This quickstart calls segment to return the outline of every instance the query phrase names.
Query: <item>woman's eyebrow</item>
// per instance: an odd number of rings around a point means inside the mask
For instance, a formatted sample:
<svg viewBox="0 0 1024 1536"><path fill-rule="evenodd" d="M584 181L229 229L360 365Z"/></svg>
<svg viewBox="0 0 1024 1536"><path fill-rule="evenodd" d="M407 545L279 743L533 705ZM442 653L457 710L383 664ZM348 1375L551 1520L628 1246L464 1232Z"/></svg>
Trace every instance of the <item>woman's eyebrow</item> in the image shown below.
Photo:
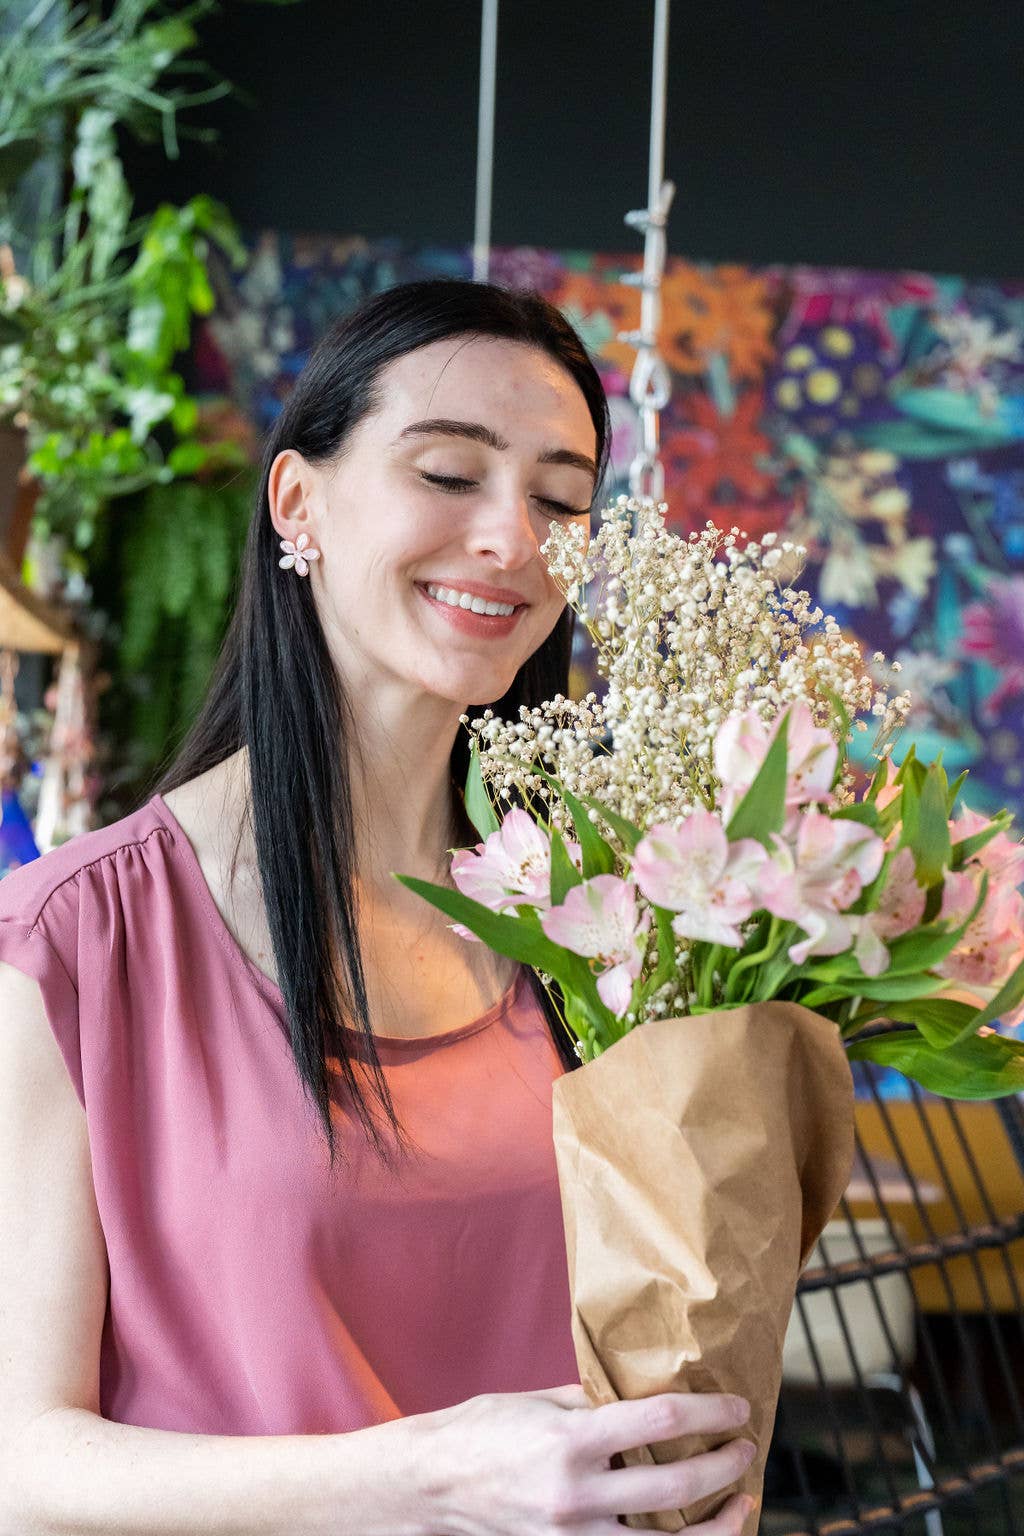
<svg viewBox="0 0 1024 1536"><path fill-rule="evenodd" d="M432 418L413 423L406 427L395 440L395 444L409 437L427 435L444 435L462 437L478 442L497 451L506 451L510 446L509 442L484 424L480 423L439 418ZM538 463L562 464L579 468L590 474L596 482L597 476L596 464L593 459L569 449L553 448L544 451L538 457Z"/></svg>

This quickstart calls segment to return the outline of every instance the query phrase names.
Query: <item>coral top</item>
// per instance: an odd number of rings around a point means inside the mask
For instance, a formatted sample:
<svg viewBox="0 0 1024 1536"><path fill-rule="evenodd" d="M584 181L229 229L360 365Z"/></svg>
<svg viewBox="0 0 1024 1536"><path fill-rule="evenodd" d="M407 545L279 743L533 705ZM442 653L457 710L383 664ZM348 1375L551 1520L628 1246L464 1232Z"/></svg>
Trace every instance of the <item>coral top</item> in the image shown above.
<svg viewBox="0 0 1024 1536"><path fill-rule="evenodd" d="M329 1178L326 1145L291 1058L282 993L239 947L216 907L193 848L160 794L107 828L82 834L0 879L0 957L39 982L48 1018L87 1118L95 1191L109 1260L110 1288L101 1349L100 1413L121 1423L211 1434L338 1433L396 1417L439 1409L482 1392L522 1391L579 1381L571 1334L567 1265L551 1127L551 1084L564 1070L523 968L501 1002L469 1025L415 1040L378 1036L378 1050L397 1113L418 1149L394 1177L384 1171L353 1112L334 1102L335 1125L350 1161ZM362 1037L348 1031L365 1061Z"/></svg>

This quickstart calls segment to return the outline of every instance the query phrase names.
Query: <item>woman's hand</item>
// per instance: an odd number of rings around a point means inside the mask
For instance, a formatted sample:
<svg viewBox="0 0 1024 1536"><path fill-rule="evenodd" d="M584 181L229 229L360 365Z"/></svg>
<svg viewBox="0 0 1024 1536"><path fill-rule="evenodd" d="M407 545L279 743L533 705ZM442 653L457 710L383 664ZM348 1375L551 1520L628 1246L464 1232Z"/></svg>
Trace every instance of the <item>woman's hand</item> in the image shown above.
<svg viewBox="0 0 1024 1536"><path fill-rule="evenodd" d="M688 1433L718 1433L739 1428L748 1418L749 1406L743 1399L717 1394L668 1393L592 1407L582 1386L573 1385L522 1393L479 1395L434 1415L436 1434L431 1438L437 1509L446 1536L607 1536L620 1532L619 1515L676 1510L730 1485L745 1472L756 1452L751 1440L735 1439L715 1450L661 1465L611 1468L614 1454ZM753 1501L737 1494L715 1518L690 1528L693 1536L738 1536Z"/></svg>

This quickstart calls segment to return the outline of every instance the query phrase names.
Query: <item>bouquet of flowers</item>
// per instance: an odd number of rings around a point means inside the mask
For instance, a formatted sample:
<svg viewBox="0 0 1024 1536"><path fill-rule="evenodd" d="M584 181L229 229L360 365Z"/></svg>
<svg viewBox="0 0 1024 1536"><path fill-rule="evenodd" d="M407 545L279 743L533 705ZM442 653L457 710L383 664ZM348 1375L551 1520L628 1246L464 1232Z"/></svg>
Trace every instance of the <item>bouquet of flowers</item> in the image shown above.
<svg viewBox="0 0 1024 1536"><path fill-rule="evenodd" d="M982 1099L1024 1090L1024 1043L993 1027L1024 1018L1024 852L1006 811L988 819L956 805L965 775L950 784L940 761L921 763L911 745L897 769L891 754L911 698L890 692L837 623L794 586L804 550L767 534L758 544L712 526L685 539L666 529L663 505L618 497L591 543L580 527L553 528L541 553L593 639L607 693L520 709L519 722L462 716L473 737L464 803L481 842L452 854L453 889L395 876L450 916L458 933L537 969L585 1066L553 1083L553 1119L580 1377L594 1402L671 1390L740 1391L749 1398L760 1451L743 1486L758 1493L780 1385L782 1343L800 1270L848 1182L854 1144L850 1058L888 1064L938 1094ZM874 769L861 785L849 747L875 717ZM672 1531L707 1517L714 1500L681 1512L634 1518ZM666 1460L702 1447L678 1441L628 1453L623 1461ZM595 615L581 611L580 594L601 570Z"/></svg>

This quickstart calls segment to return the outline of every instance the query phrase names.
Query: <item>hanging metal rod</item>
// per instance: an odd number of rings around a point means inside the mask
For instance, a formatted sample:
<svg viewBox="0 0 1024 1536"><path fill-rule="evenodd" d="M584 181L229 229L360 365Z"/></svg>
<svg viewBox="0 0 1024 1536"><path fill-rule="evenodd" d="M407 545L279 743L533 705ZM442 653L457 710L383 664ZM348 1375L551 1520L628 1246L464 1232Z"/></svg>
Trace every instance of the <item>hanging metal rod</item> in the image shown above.
<svg viewBox="0 0 1024 1536"><path fill-rule="evenodd" d="M475 281L487 281L489 277L493 172L498 0L482 0L475 222L473 256L473 276Z"/></svg>
<svg viewBox="0 0 1024 1536"><path fill-rule="evenodd" d="M629 482L632 495L660 501L664 491L664 470L659 458L660 438L660 412L668 403L671 392L670 374L656 347L661 316L661 290L666 252L666 224L675 189L672 182L664 180L664 157L669 9L670 0L655 0L647 208L626 213L624 222L644 235L644 258L642 272L625 274L622 281L641 290L641 318L639 330L619 333L619 338L638 348L630 382L630 396L640 415L641 445L629 468Z"/></svg>

